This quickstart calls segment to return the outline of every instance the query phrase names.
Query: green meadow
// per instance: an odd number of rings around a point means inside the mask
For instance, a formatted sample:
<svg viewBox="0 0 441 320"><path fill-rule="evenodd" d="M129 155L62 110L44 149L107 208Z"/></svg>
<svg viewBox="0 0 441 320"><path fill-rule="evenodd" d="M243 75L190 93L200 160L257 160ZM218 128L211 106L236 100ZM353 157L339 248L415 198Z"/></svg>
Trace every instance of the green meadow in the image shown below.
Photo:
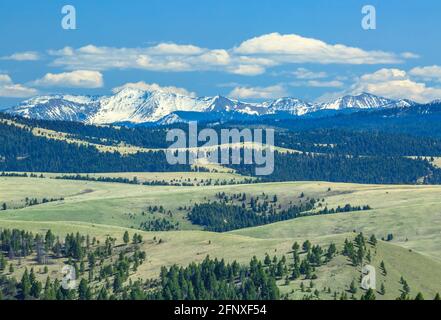
<svg viewBox="0 0 441 320"><path fill-rule="evenodd" d="M103 239L107 236L116 237L120 242L125 231L141 233L144 239L143 249L147 252L148 259L131 277L151 278L158 275L161 266L176 264L183 265L204 259L207 255L246 263L253 255L263 259L264 254L291 257L291 246L296 241L300 243L308 239L314 244L327 245L334 242L340 250L345 238L353 239L356 232L363 232L367 237L374 233L379 240L391 233L394 239L390 242L380 241L372 251L372 264L378 267L382 260L388 267L387 277L378 272L377 287L382 281L388 289L384 296L378 294L377 298L390 299L398 297L400 288L399 280L402 275L408 282L414 295L420 291L429 297L441 289L439 282L441 275L441 204L439 197L441 186L389 185L366 185L320 182L259 183L210 186L150 186L113 183L53 179L50 174L44 178L0 177L0 203L6 203L8 209L0 212L0 228L18 228L42 233L50 229L60 236L76 231ZM215 195L220 192L228 194L244 193L255 196L264 194L277 196L281 205L300 201L302 192L306 198L323 199L328 208L347 205L369 205L373 210L303 217L281 222L223 233L206 232L186 220L186 212L180 208L215 199ZM344 292L352 280L359 281L360 271L349 263L346 258L340 255L317 270L318 279L314 281L314 287L320 291L320 298L331 299L333 295L326 292L327 287L333 291ZM143 213L151 206L157 205L171 212L173 221L179 222L180 231L156 232L138 231L139 223L154 217L161 217L162 213ZM294 300L300 298L306 293L300 291L300 282L309 287L309 280L295 280L287 284L280 280L280 290ZM155 174L154 179L195 179L194 173ZM25 198L48 199L64 199L31 206L25 206ZM130 173L119 176L129 177L136 176L143 180L152 176ZM24 268L24 264L16 267L18 273ZM225 177L234 173L218 173Z"/></svg>

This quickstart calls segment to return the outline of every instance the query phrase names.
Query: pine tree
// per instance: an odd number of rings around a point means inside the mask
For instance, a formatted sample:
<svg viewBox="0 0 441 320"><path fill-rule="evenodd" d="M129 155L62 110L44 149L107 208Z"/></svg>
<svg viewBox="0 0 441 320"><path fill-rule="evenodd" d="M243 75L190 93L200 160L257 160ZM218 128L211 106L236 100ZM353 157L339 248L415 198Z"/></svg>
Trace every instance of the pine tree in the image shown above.
<svg viewBox="0 0 441 320"><path fill-rule="evenodd" d="M418 293L415 298L415 300L424 300L424 298L421 292L418 292Z"/></svg>
<svg viewBox="0 0 441 320"><path fill-rule="evenodd" d="M54 300L56 299L56 295L53 287L50 281L50 279L51 278L47 277L43 293L43 299L46 300Z"/></svg>
<svg viewBox="0 0 441 320"><path fill-rule="evenodd" d="M353 279L350 285L349 290L352 294L356 294L357 292L357 287L354 280Z"/></svg>
<svg viewBox="0 0 441 320"><path fill-rule="evenodd" d="M292 279L294 279L294 280L300 277L301 273L300 274L300 269L298 263L299 262L295 262L293 268L292 275Z"/></svg>
<svg viewBox="0 0 441 320"><path fill-rule="evenodd" d="M387 271L383 260L382 262L381 260L380 267L382 271L384 276L388 275L387 274Z"/></svg>
<svg viewBox="0 0 441 320"><path fill-rule="evenodd" d="M300 248L299 244L297 242L293 242L295 243L292 245L292 248L293 252L298 252L298 251Z"/></svg>
<svg viewBox="0 0 441 320"><path fill-rule="evenodd" d="M21 294L23 299L28 299L30 295L31 288L31 284L32 285L30 280L29 275L27 268L26 268L21 280L20 284Z"/></svg>
<svg viewBox="0 0 441 320"><path fill-rule="evenodd" d="M78 289L78 296L79 300L91 300L92 296L91 291L88 285L86 280L84 279L85 278L81 279Z"/></svg>
<svg viewBox="0 0 441 320"><path fill-rule="evenodd" d="M267 254L266 254L264 259L264 263L266 266L270 266L271 264L271 259L269 255Z"/></svg>
<svg viewBox="0 0 441 320"><path fill-rule="evenodd" d="M386 291L385 288L384 283L381 283L380 292L381 295L385 295Z"/></svg>
<svg viewBox="0 0 441 320"><path fill-rule="evenodd" d="M123 236L123 240L126 246L129 242L130 240L130 239L128 231L125 231L125 232Z"/></svg>
<svg viewBox="0 0 441 320"><path fill-rule="evenodd" d="M370 243L374 246L376 246L377 242L377 240L374 234L372 234L369 241L370 241Z"/></svg>
<svg viewBox="0 0 441 320"><path fill-rule="evenodd" d="M333 258L337 251L336 246L334 243L331 243L328 248L326 255L327 260L329 261Z"/></svg>
<svg viewBox="0 0 441 320"><path fill-rule="evenodd" d="M361 300L376 300L376 297L374 292L373 289L369 288L363 296L362 294Z"/></svg>
<svg viewBox="0 0 441 320"><path fill-rule="evenodd" d="M7 265L6 259L5 258L3 254L3 253L0 252L0 272L6 269Z"/></svg>
<svg viewBox="0 0 441 320"><path fill-rule="evenodd" d="M30 295L36 298L37 299L39 299L41 294L42 288L42 286L40 282L38 281L34 281L31 286Z"/></svg>
<svg viewBox="0 0 441 320"><path fill-rule="evenodd" d="M116 293L117 292L122 288L122 281L121 277L119 273L117 273L114 278L113 289Z"/></svg>
<svg viewBox="0 0 441 320"><path fill-rule="evenodd" d="M368 252L366 256L367 261L370 263L371 263L371 259L372 259L371 255L371 251L369 249Z"/></svg>
<svg viewBox="0 0 441 320"><path fill-rule="evenodd" d="M311 248L311 242L310 244L309 240L307 240L303 243L302 248L305 252L309 252Z"/></svg>

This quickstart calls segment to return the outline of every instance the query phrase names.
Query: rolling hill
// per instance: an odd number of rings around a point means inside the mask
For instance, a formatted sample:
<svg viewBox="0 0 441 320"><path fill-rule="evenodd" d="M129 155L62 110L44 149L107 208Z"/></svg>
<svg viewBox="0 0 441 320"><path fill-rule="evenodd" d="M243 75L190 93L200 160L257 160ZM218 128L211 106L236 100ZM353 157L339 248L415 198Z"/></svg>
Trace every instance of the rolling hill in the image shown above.
<svg viewBox="0 0 441 320"><path fill-rule="evenodd" d="M441 234L436 226L440 218L437 197L440 191L438 186L400 186L339 184L322 182L303 182L201 187L169 187L137 186L115 183L58 180L47 178L0 177L1 202L6 201L11 208L0 212L0 227L5 228L16 228L45 233L49 229L60 235L76 231L103 239L108 235L121 239L124 232L140 232L145 240L143 247L148 254L148 259L131 277L149 278L158 276L160 266L176 264L185 265L194 261L201 261L208 255L232 261L246 262L254 255L263 259L266 253L290 259L291 245L296 241L300 243L306 240L325 246L335 242L341 252L344 239L354 239L355 233L362 232L367 236L374 234L379 239L393 233L394 237L390 242L380 240L375 248L369 247L372 252L372 263L379 269L381 260L386 264L388 271L387 276L378 271L377 283L385 283L386 295L376 294L378 299L394 299L400 295L400 278L404 276L411 288L411 296L421 291L425 297L430 298L441 289L436 281L441 260L441 249L438 245ZM283 204L298 198L302 192L309 197L324 197L328 207L334 207L345 203L358 204L369 204L374 208L366 212L340 213L322 216L304 217L282 222L224 233L215 233L203 231L187 222L178 208L214 198L216 193L221 192L232 194L238 191L257 196L265 193L278 195L279 201ZM317 288L320 292L320 299L333 299L334 292L347 293L350 282L359 278L360 270L349 263L346 257L339 254L331 261L318 268L313 290L300 291L301 282L308 288L312 280L293 280L287 285L283 279L278 282L282 293L294 300L310 294ZM162 205L175 214L173 218L180 222L184 230L163 232L136 230L136 223L144 219L152 219L141 215L149 205ZM63 197L63 200L21 208L24 197L31 195L39 198ZM16 268L18 273L23 272L25 264ZM359 288L356 297L364 292ZM153 217L159 217L165 214L157 213ZM160 244L152 239L161 239ZM169 194L174 194L171 202Z"/></svg>

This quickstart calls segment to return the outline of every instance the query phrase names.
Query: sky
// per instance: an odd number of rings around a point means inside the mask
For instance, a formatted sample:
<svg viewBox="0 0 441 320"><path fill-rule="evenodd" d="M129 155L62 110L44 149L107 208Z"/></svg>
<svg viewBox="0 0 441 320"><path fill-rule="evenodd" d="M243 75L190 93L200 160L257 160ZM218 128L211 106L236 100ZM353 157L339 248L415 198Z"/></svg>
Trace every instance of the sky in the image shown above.
<svg viewBox="0 0 441 320"><path fill-rule="evenodd" d="M414 1L410 0L341 0L337 1L315 0L302 1L284 0L205 0L57 1L0 0L0 109L10 107L32 96L58 93L65 94L109 95L126 86L198 96L222 95L245 101L260 101L290 96L309 101L326 101L342 95L368 92L390 98L405 98L424 103L441 97L441 63L439 55L441 47L440 19L441 1L435 0ZM61 12L67 4L75 8L75 20L71 10ZM366 5L370 5L369 11L361 12Z"/></svg>

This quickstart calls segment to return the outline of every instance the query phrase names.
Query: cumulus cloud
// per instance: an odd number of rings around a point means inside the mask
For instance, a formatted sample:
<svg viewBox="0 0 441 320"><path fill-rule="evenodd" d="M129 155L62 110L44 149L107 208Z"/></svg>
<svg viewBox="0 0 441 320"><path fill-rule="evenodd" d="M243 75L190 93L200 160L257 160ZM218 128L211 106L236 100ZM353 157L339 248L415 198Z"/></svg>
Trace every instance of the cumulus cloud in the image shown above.
<svg viewBox="0 0 441 320"><path fill-rule="evenodd" d="M416 77L420 78L426 81L430 81L433 80L441 82L441 66L433 65L434 66L416 67L414 68L409 71L409 74Z"/></svg>
<svg viewBox="0 0 441 320"><path fill-rule="evenodd" d="M40 57L38 53L33 51L29 51L25 52L21 52L15 53L11 55L0 58L3 60L7 60L24 61L35 61L40 59Z"/></svg>
<svg viewBox="0 0 441 320"><path fill-rule="evenodd" d="M9 75L5 74L0 74L0 97L21 98L29 97L37 94L38 92L39 91L33 88L27 87L21 84L17 84L13 83L13 82Z"/></svg>
<svg viewBox="0 0 441 320"><path fill-rule="evenodd" d="M76 71L60 73L56 74L52 73L48 73L40 79L35 80L33 84L37 86L52 87L67 87L90 88L99 88L103 86L103 76L100 72L96 71L86 70L76 70Z"/></svg>
<svg viewBox="0 0 441 320"><path fill-rule="evenodd" d="M295 34L288 34L272 33L250 39L245 41L233 50L236 54L265 56L279 63L314 63L329 64L333 63L352 64L373 64L396 63L402 62L402 59L395 54L382 51L366 51L362 49L341 44L329 44L323 41L316 39L303 37Z"/></svg>
<svg viewBox="0 0 441 320"><path fill-rule="evenodd" d="M355 84L352 86L351 91L354 95L363 92L367 92L381 96L396 99L406 98L421 103L426 103L441 98L441 88L428 86L423 82L417 82L411 79L410 75L406 71L398 69L389 69L383 68L373 73L364 75L358 78ZM415 68L414 70L409 73L415 73Z"/></svg>
<svg viewBox="0 0 441 320"><path fill-rule="evenodd" d="M131 88L144 90L149 91L158 91L166 93L170 93L187 96L196 97L196 93L195 92L191 92L185 89L186 88L181 88L173 86L161 86L155 83L151 83L151 84L141 81L140 82L132 83L127 83L121 86L113 88L112 91L114 93L120 92L122 90L126 88Z"/></svg>
<svg viewBox="0 0 441 320"><path fill-rule="evenodd" d="M273 85L275 86L261 87L239 86L234 88L229 94L228 96L237 99L270 99L279 98L287 95L286 88L282 85Z"/></svg>
<svg viewBox="0 0 441 320"><path fill-rule="evenodd" d="M234 74L243 75L247 75L251 76L263 74L265 72L265 68L261 66L257 65L238 65L237 67L229 68L229 72Z"/></svg>
<svg viewBox="0 0 441 320"><path fill-rule="evenodd" d="M181 45L173 43L161 43L149 49L149 51L153 54L158 54L165 55L163 54L182 55L195 55L199 54L204 53L204 49L198 47L193 45Z"/></svg>
<svg viewBox="0 0 441 320"><path fill-rule="evenodd" d="M72 70L84 69L101 71L111 69L137 69L167 72L207 71L218 71L247 76L253 76L265 73L268 68L276 66L302 63L335 64L373 64L398 63L407 57L411 58L412 54L397 54L381 51L367 51L362 49L341 44L329 44L323 41L294 34L287 34L271 33L247 40L232 48L219 48L209 49L190 44L162 43L153 46L141 48L123 48L89 45L78 48L66 47L60 50L48 50L49 55L54 56L53 65ZM322 77L319 72L318 76L310 73L309 77ZM302 76L301 69L298 76Z"/></svg>
<svg viewBox="0 0 441 320"><path fill-rule="evenodd" d="M155 71L174 72L205 70L211 70L217 67L230 64L228 51L220 50L209 50L190 45L182 45L167 43L145 48L128 48L98 47L93 45L89 45L76 49L66 47L60 50L52 50L48 53L56 57L52 64L55 66L61 66L71 70L80 69L96 70L98 71L112 69L139 69Z"/></svg>

